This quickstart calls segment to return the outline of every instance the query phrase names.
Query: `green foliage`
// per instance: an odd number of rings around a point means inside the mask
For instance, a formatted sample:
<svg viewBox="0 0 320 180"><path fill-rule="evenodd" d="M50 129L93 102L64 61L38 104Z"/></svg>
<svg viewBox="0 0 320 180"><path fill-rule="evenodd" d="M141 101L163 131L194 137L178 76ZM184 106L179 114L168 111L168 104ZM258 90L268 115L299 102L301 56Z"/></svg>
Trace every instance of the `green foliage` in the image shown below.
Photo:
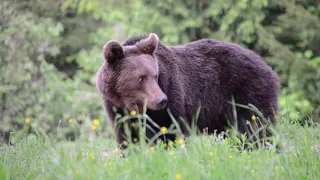
<svg viewBox="0 0 320 180"><path fill-rule="evenodd" d="M48 79L42 76L43 67L49 66L44 61L44 55L47 53L53 55L59 54L59 49L56 44L59 40L59 34L62 28L61 24L55 23L49 18L39 18L28 12L23 14L18 13L4 2L0 5L2 9L1 14L1 31L0 40L4 46L1 49L1 86L0 90L1 96L1 123L0 127L1 131L11 131L15 128L23 123L24 117L29 116L34 116L44 118L43 116L47 115L45 111L41 113L42 108L42 104L48 102L44 97L46 94L46 89L42 87Z"/></svg>
<svg viewBox="0 0 320 180"><path fill-rule="evenodd" d="M13 137L21 135L20 129L24 126L26 117L30 119L29 131L33 133L33 129L40 127L44 128L45 132L50 133L54 132L60 121L65 122L70 118L72 118L89 123L91 119L102 117L101 104L97 103L100 99L87 83L83 83L81 79L73 81L57 71L53 65L46 62L45 59L48 55L53 56L58 55L61 41L60 33L63 27L60 23L55 22L50 18L39 17L31 12L23 12L10 7L6 2L0 4L2 10L0 15L1 23L1 29L0 40L4 46L0 51L1 57L0 61L1 63L0 69L1 75L0 79L1 83L0 90L1 100L0 107L1 111L0 118L0 131L3 137L7 139L9 132L14 132ZM71 132L66 131L61 138L63 138ZM64 131L62 127L68 123L63 123L60 131Z"/></svg>
<svg viewBox="0 0 320 180"><path fill-rule="evenodd" d="M300 121L300 122L304 120L303 118L307 118L304 116L309 113L313 110L313 108L310 102L306 97L306 93L304 91L300 91L293 93L288 93L288 89L282 89L282 94L280 98L280 105L282 109L281 112L280 116L291 120L292 121Z"/></svg>

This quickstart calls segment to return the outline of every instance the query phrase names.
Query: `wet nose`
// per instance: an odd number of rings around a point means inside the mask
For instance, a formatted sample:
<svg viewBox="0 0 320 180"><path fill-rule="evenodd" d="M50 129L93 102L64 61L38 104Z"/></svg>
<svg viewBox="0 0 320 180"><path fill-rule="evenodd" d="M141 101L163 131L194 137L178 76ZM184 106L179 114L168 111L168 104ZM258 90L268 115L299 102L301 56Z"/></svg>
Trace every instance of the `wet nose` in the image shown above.
<svg viewBox="0 0 320 180"><path fill-rule="evenodd" d="M167 98L168 97L164 96L163 97L159 99L158 104L158 108L164 108L167 104Z"/></svg>

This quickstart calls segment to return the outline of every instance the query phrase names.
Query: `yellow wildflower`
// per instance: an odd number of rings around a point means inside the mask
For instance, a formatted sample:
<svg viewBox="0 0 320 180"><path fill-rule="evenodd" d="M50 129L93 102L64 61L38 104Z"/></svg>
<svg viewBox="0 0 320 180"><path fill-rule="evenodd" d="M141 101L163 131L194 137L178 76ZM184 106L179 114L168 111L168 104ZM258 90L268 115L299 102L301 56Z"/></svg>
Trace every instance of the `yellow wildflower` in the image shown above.
<svg viewBox="0 0 320 180"><path fill-rule="evenodd" d="M251 118L254 122L256 120L256 116L254 115L253 114Z"/></svg>
<svg viewBox="0 0 320 180"><path fill-rule="evenodd" d="M182 179L182 175L179 173L177 173L175 177L176 177L176 180L181 180Z"/></svg>
<svg viewBox="0 0 320 180"><path fill-rule="evenodd" d="M70 124L73 123L73 119L69 119L68 121Z"/></svg>
<svg viewBox="0 0 320 180"><path fill-rule="evenodd" d="M98 119L94 119L93 122L94 125L97 126L100 124L100 120Z"/></svg>
<svg viewBox="0 0 320 180"><path fill-rule="evenodd" d="M91 160L95 159L95 157L91 152L89 155L88 153L88 158L93 159Z"/></svg>
<svg viewBox="0 0 320 180"><path fill-rule="evenodd" d="M169 141L168 143L168 147L169 145L170 147L173 146L173 142L171 141Z"/></svg>
<svg viewBox="0 0 320 180"><path fill-rule="evenodd" d="M136 137L135 139L134 137L133 142L137 142L138 141Z"/></svg>
<svg viewBox="0 0 320 180"><path fill-rule="evenodd" d="M155 149L152 145L150 148L151 151L154 151Z"/></svg>
<svg viewBox="0 0 320 180"><path fill-rule="evenodd" d="M133 110L129 113L133 116L136 116L137 114L138 113L134 110Z"/></svg>
<svg viewBox="0 0 320 180"><path fill-rule="evenodd" d="M116 148L115 151L116 153L120 152L119 148Z"/></svg>
<svg viewBox="0 0 320 180"><path fill-rule="evenodd" d="M274 169L276 171L278 171L278 166L275 166Z"/></svg>
<svg viewBox="0 0 320 180"><path fill-rule="evenodd" d="M176 156L173 156L174 159L176 159Z"/></svg>
<svg viewBox="0 0 320 180"><path fill-rule="evenodd" d="M107 166L111 166L111 162L108 162L104 165Z"/></svg>
<svg viewBox="0 0 320 180"><path fill-rule="evenodd" d="M208 154L211 156L213 156L213 153L211 152Z"/></svg>
<svg viewBox="0 0 320 180"><path fill-rule="evenodd" d="M161 131L162 134L165 134L167 132L167 128L165 127L161 127L160 131Z"/></svg>
<svg viewBox="0 0 320 180"><path fill-rule="evenodd" d="M229 158L232 159L232 156L230 154Z"/></svg>
<svg viewBox="0 0 320 180"><path fill-rule="evenodd" d="M26 118L25 121L26 124L29 124L30 122L30 118Z"/></svg>
<svg viewBox="0 0 320 180"><path fill-rule="evenodd" d="M251 173L254 173L254 170L251 170Z"/></svg>
<svg viewBox="0 0 320 180"><path fill-rule="evenodd" d="M184 139L183 138L179 138L178 141L179 144L183 144L184 143Z"/></svg>
<svg viewBox="0 0 320 180"><path fill-rule="evenodd" d="M94 131L95 131L97 127L94 125L90 128Z"/></svg>
<svg viewBox="0 0 320 180"><path fill-rule="evenodd" d="M126 146L128 144L126 140L124 140L122 144Z"/></svg>

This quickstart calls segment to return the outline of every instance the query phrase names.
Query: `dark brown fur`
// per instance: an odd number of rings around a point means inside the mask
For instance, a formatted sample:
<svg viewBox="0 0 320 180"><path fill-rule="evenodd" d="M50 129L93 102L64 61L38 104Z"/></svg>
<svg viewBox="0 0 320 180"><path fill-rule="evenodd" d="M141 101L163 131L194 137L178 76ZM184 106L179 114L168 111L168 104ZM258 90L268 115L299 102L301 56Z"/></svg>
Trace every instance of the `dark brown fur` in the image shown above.
<svg viewBox="0 0 320 180"><path fill-rule="evenodd" d="M130 40L122 45L114 41L109 41L104 48L105 61L98 74L97 87L102 94L105 108L111 123L115 128L115 114L112 110L113 105L119 109L136 109L141 111L140 102L135 104L135 106L127 106L122 102L128 100L134 104L139 93L143 96L147 96L145 91L131 89L137 82L132 79L125 81L118 85L119 79L131 77L135 75L126 75L127 71L133 71L138 69L142 66L135 66L133 61L139 61L144 58L143 62L159 68L158 74L152 74L157 77L157 81L150 81L150 88L153 88L154 96L158 97L162 96L161 90L167 97L167 104L165 108L160 108L155 111L148 109L147 113L160 127L164 126L168 127L173 123L166 110L169 109L174 117L178 120L184 134L188 133L180 118L183 118L189 125L197 110L199 104L201 104L201 109L197 122L197 126L200 130L207 129L208 133L213 133L215 130L222 131L228 126L227 121L228 118L232 124L236 123L233 114L233 109L230 103L233 96L236 103L245 105L252 104L257 107L270 122L274 124L276 123L275 115L278 110L278 98L280 91L280 85L278 76L260 57L251 51L229 42L218 41L211 39L203 39L180 46L166 46L157 39L156 35L152 34L147 38L137 38ZM246 109L237 107L237 118L238 128L241 133L245 132L246 120L250 120L253 113ZM124 140L123 133L123 126L117 133L117 139L120 144ZM147 137L151 138L155 133L147 131ZM126 89L130 90L124 97L121 93ZM173 139L175 136L166 136L167 139ZM114 57L114 62L110 61ZM156 71L150 70L150 73ZM123 53L119 52L123 49ZM157 131L155 127L150 124Z"/></svg>

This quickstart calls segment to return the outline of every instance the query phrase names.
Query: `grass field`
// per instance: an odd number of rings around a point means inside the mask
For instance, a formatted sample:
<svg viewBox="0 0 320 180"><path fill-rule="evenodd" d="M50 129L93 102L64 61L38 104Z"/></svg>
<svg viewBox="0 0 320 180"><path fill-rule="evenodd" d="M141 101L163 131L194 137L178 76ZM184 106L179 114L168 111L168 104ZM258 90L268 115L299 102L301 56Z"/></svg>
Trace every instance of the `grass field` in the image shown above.
<svg viewBox="0 0 320 180"><path fill-rule="evenodd" d="M223 140L213 136L204 136L190 137L185 139L185 143L181 141L176 142L176 147L168 150L160 146L151 148L147 147L141 148L139 154L132 151L126 152L125 158L122 158L120 152L116 147L114 139L96 139L93 141L57 142L52 138L45 136L29 136L23 139L14 146L1 145L0 154L0 179L121 179L214 179L320 179L320 127L303 127L297 124L291 124L287 122L282 122L277 128L278 135L277 136L280 140L283 148L281 153L278 154L273 151L263 149L255 150L251 152L238 150L232 138Z"/></svg>

